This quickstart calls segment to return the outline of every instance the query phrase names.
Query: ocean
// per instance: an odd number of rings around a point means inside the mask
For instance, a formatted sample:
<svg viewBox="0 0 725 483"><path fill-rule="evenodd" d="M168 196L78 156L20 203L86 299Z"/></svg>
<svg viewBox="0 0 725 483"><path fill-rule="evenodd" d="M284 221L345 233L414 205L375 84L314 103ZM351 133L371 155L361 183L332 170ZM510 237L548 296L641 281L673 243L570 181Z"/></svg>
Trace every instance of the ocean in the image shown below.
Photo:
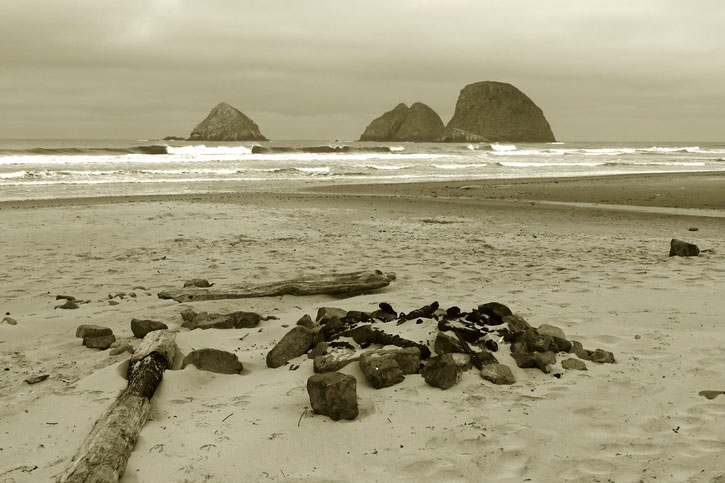
<svg viewBox="0 0 725 483"><path fill-rule="evenodd" d="M426 143L386 143L327 141L279 141L259 143L223 143L146 140L0 140L0 201L78 197L166 194L182 194L260 189L281 189L318 183L376 183L533 177L562 177L635 173L725 171L725 143L616 143L562 142L543 144L510 143L452 144Z"/></svg>

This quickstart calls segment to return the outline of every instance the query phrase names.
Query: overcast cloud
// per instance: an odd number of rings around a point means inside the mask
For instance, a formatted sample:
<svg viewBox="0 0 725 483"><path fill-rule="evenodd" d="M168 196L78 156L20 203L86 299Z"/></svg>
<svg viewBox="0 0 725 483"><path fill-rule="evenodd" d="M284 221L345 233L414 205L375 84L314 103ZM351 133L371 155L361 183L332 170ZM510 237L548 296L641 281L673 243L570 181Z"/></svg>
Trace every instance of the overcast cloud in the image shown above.
<svg viewBox="0 0 725 483"><path fill-rule="evenodd" d="M265 135L274 139L356 139L369 121L398 103L421 101L433 107L446 123L452 115L459 90L466 84L484 79L513 83L542 108L559 140L622 140L725 141L725 27L725 4L721 0L695 1L474 0L400 1L289 0L285 1L97 0L3 0L0 4L0 138L148 138L187 134L222 99L254 118Z"/></svg>

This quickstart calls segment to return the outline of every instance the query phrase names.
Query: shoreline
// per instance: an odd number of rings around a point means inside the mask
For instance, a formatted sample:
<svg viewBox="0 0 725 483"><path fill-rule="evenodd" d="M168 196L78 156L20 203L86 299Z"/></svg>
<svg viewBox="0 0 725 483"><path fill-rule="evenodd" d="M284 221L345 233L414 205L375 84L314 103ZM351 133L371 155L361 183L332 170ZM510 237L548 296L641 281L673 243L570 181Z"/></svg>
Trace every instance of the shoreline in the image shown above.
<svg viewBox="0 0 725 483"><path fill-rule="evenodd" d="M102 196L15 200L0 201L0 210L68 206L80 206L125 203L182 201L236 203L248 201L255 198L281 195L307 198L328 195L357 196L381 196L401 198L432 198L494 204L517 202L545 202L577 205L581 208L605 208L609 205L619 205L661 208L725 210L725 172L709 171L705 172L626 174L567 177L471 179L401 183L361 183L339 184L316 183L313 187L306 183L292 183L279 189L250 189L245 183L244 190L177 194Z"/></svg>

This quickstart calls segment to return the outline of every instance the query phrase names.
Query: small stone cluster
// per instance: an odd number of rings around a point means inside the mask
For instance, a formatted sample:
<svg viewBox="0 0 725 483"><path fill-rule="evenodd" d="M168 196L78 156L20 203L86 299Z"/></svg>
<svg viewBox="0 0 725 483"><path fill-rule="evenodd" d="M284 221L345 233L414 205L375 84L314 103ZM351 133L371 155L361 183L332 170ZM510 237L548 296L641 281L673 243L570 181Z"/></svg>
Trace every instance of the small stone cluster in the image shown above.
<svg viewBox="0 0 725 483"><path fill-rule="evenodd" d="M308 380L308 391L313 410L334 419L353 419L357 414L357 399L354 378L335 372L356 361L368 384L378 390L400 383L408 375L420 373L427 384L445 390L457 384L463 373L475 366L483 379L495 384L514 384L515 378L510 368L499 362L495 355L503 343L509 343L512 358L519 368L536 368L547 374L552 373L558 354L574 354L577 358L567 357L561 362L565 370L587 370L584 360L599 363L615 363L613 353L601 349L587 350L577 341L569 341L561 328L549 325L533 327L520 315L514 315L506 305L495 302L480 305L467 313L455 306L443 311L436 302L406 314L395 312L389 304L383 302L375 312L348 311L330 307L319 308L315 322L309 315L304 315L297 323L267 354L267 366L275 369L304 354L313 359L314 376ZM387 333L379 327L389 323L423 323L423 318L437 321L437 333L433 341L413 341ZM373 344L398 347L365 350ZM335 374L324 378L319 375ZM433 346L434 356L428 347Z"/></svg>

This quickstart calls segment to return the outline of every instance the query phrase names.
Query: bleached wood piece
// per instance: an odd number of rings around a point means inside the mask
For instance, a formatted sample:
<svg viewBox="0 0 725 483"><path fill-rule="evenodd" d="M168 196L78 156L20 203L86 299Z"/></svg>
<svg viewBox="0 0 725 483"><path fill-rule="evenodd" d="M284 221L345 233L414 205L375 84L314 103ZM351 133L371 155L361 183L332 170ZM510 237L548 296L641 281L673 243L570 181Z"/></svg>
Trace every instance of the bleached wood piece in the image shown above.
<svg viewBox="0 0 725 483"><path fill-rule="evenodd" d="M162 299L172 299L178 302L188 302L210 300L248 298L288 295L315 295L319 294L342 295L350 295L377 289L387 286L396 278L395 273L390 272L386 273L376 270L336 274L314 275L306 277L264 284L246 284L230 286L226 288L217 286L209 289L192 287L162 291L157 296Z"/></svg>
<svg viewBox="0 0 725 483"><path fill-rule="evenodd" d="M57 479L57 483L116 483L122 475L140 432L149 415L152 397L161 381L164 371L172 366L176 349L175 341L176 331L161 330L148 333L142 343L130 359L127 373L128 381L127 387L98 420L64 472Z"/></svg>

